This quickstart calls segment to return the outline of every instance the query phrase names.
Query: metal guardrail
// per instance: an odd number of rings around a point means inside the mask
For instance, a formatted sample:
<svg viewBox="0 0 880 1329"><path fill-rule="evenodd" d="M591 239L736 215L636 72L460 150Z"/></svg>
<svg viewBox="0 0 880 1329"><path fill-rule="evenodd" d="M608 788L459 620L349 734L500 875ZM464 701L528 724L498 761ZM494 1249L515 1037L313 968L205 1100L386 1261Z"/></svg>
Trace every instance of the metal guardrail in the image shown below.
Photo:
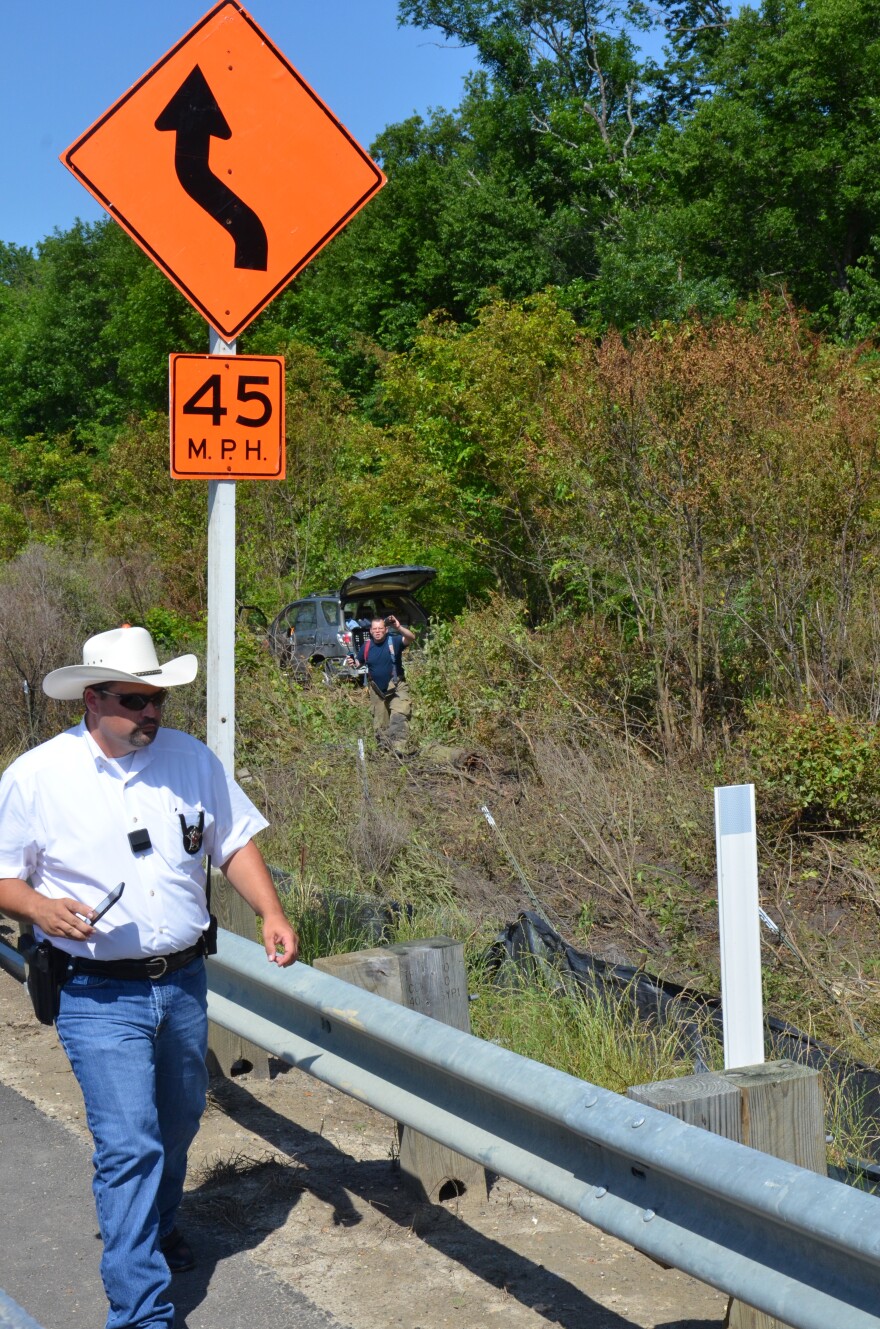
<svg viewBox="0 0 880 1329"><path fill-rule="evenodd" d="M536 1192L663 1263L678 1268L797 1329L880 1329L880 1200L698 1128L420 1015L302 964L286 971L267 964L262 947L221 929L218 954L208 963L209 1018L298 1068ZM14 965L20 957L0 942L0 963Z"/></svg>
<svg viewBox="0 0 880 1329"><path fill-rule="evenodd" d="M31 1317L0 1288L0 1329L42 1329Z"/></svg>
<svg viewBox="0 0 880 1329"><path fill-rule="evenodd" d="M287 971L268 966L260 946L221 930L219 952L209 963L209 1017L292 1065L542 1195L660 1261L678 1268L799 1329L880 1329L880 1200L723 1138L471 1036L301 964Z"/></svg>
<svg viewBox="0 0 880 1329"><path fill-rule="evenodd" d="M0 967L22 982L25 981L26 974L24 961L15 948L0 939Z"/></svg>

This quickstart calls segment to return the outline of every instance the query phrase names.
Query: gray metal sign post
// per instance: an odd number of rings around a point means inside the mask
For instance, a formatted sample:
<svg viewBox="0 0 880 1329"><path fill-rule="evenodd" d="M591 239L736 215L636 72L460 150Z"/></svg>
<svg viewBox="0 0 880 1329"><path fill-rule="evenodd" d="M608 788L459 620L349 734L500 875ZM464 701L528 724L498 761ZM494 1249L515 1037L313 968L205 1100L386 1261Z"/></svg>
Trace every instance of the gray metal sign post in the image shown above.
<svg viewBox="0 0 880 1329"><path fill-rule="evenodd" d="M234 774L235 716L235 667L236 481L210 480L208 492L208 616L207 639L207 742L229 773ZM209 325L209 350L212 355L228 356L236 354L236 342L228 343Z"/></svg>
<svg viewBox="0 0 880 1329"><path fill-rule="evenodd" d="M235 676L236 482L232 480L210 480L208 485L208 569L207 684L207 743L229 773L235 775ZM247 1066L260 1077L268 1076L268 1059L262 1050L211 1021L209 1028L209 1063L213 1071L229 1076L235 1067ZM253 939L257 936L253 913L217 870L212 869L212 906L222 925L240 936ZM209 325L209 354L226 357L236 355L236 342L228 343Z"/></svg>

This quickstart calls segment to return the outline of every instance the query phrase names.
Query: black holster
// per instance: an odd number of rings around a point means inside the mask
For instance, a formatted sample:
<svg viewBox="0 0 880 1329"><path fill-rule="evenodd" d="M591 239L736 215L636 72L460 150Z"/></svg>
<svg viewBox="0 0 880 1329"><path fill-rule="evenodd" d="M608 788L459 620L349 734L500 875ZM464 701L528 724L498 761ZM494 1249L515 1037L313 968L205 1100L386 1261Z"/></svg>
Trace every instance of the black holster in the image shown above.
<svg viewBox="0 0 880 1329"><path fill-rule="evenodd" d="M208 956L216 954L218 947L218 919L212 912L209 915L210 920L209 925L203 934L204 944L204 954Z"/></svg>
<svg viewBox="0 0 880 1329"><path fill-rule="evenodd" d="M209 854L206 861L206 882L205 886L206 898L206 904L209 914L209 925L203 934L205 956L210 956L217 953L218 945L218 920L211 910L211 894L212 860Z"/></svg>
<svg viewBox="0 0 880 1329"><path fill-rule="evenodd" d="M27 986L37 1020L44 1024L52 1025L59 1011L61 989L69 974L71 967L71 957L66 953L55 948L46 940L38 943L32 933L25 933L20 936L17 949L25 961Z"/></svg>

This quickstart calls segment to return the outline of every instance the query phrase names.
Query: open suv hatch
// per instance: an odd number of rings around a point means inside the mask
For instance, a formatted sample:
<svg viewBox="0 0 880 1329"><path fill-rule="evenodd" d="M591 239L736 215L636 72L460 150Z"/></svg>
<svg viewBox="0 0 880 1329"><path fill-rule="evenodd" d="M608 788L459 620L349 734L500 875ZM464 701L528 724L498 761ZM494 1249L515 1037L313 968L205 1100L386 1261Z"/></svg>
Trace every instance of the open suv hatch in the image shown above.
<svg viewBox="0 0 880 1329"><path fill-rule="evenodd" d="M308 595L285 606L270 626L268 634L270 649L282 665L304 675L308 664L323 666L328 681L342 673L346 657L357 652L373 618L393 615L421 639L427 628L429 618L413 594L436 576L436 569L417 565L365 569L346 578L338 593L327 592Z"/></svg>

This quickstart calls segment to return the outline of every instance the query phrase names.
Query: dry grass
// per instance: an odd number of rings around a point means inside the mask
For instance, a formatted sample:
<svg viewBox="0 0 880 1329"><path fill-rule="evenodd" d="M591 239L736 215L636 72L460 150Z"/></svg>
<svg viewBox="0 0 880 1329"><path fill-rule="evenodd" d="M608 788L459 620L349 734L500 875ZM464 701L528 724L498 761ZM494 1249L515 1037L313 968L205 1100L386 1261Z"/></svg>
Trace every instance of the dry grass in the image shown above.
<svg viewBox="0 0 880 1329"><path fill-rule="evenodd" d="M227 1157L208 1159L194 1171L191 1181L195 1183L195 1190L187 1195L187 1209L201 1220L226 1227L238 1232L253 1232L255 1213L265 1213L267 1206L276 1203L285 1203L305 1190L305 1170L280 1154L270 1153L254 1156L242 1151Z"/></svg>
<svg viewBox="0 0 880 1329"><path fill-rule="evenodd" d="M0 720L0 748L25 748L44 740L71 723L73 708L49 700L42 691L42 678L52 669L80 661L83 642L90 636L127 620L140 622L161 593L154 559L146 553L136 562L90 555L72 556L69 550L47 546L32 546L0 567L0 680L7 702Z"/></svg>
<svg viewBox="0 0 880 1329"><path fill-rule="evenodd" d="M381 885L388 878L402 854L406 851L412 840L412 828L407 819L395 812L362 798L346 828L346 840L350 857L360 880Z"/></svg>

